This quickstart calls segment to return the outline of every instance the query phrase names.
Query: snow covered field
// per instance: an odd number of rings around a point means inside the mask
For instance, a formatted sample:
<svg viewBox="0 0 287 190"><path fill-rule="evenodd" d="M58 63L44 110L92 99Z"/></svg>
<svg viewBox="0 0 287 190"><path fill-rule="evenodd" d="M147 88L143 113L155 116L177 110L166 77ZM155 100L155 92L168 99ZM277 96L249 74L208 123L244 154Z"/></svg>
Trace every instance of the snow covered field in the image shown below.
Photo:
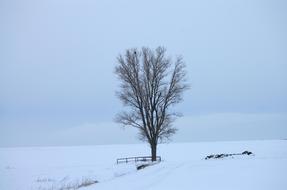
<svg viewBox="0 0 287 190"><path fill-rule="evenodd" d="M20 148L0 148L0 190L63 190L74 189L82 184L96 183L89 186L79 188L85 190L110 190L121 189L125 190L172 189L190 189L201 190L218 189L225 190L248 189L257 190L286 189L287 185L287 141L281 140L276 140L272 141L258 141L224 142L186 143L169 144L159 145L159 155L162 156L163 162L146 168L142 170L137 171L133 163L116 165L116 158L123 157L149 155L149 147L143 144L139 145L116 145L94 146L70 147L42 147ZM204 160L205 156L212 154L225 153L240 153L246 150L254 152L254 156L235 156L231 158Z"/></svg>

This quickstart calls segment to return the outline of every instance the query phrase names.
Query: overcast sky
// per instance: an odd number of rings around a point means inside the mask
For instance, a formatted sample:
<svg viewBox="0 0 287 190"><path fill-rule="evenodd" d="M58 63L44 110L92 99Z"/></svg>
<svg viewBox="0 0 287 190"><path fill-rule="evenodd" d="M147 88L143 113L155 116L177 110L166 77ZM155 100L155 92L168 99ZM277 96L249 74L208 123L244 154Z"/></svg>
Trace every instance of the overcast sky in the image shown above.
<svg viewBox="0 0 287 190"><path fill-rule="evenodd" d="M149 0L141 1L129 0L0 0L0 146L37 146L138 143L136 131L129 128L123 129L113 122L116 113L124 109L115 95L118 84L114 71L117 56L128 48L147 46L153 49L160 45L165 46L170 56L183 55L188 71L188 79L192 87L185 95L185 101L175 108L184 115L174 124L180 129L173 142L227 140L282 139L287 137L287 0L236 0L232 1L214 0L183 1Z"/></svg>

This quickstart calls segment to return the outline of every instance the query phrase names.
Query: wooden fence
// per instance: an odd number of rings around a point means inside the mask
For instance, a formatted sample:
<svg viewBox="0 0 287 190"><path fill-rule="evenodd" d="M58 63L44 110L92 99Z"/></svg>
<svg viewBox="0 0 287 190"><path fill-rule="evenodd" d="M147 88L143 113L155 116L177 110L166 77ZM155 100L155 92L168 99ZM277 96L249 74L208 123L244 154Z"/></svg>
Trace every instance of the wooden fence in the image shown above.
<svg viewBox="0 0 287 190"><path fill-rule="evenodd" d="M140 157L135 157L119 158L117 160L117 164L121 163L136 162L143 162L152 161L152 157L150 156L142 156ZM161 162L161 158L162 157L158 156L156 157L156 161L157 161Z"/></svg>

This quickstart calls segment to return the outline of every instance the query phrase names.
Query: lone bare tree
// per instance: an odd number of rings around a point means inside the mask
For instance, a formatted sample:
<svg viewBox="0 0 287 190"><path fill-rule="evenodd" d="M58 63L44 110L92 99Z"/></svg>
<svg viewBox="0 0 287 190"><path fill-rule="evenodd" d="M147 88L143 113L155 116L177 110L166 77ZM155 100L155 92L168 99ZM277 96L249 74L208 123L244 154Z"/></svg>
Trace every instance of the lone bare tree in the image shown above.
<svg viewBox="0 0 287 190"><path fill-rule="evenodd" d="M174 61L166 56L166 49L161 46L154 50L148 48L136 49L127 49L124 55L119 55L117 59L118 63L115 69L115 72L121 82L120 89L117 94L122 103L130 108L129 112L120 112L117 116L115 121L125 126L131 126L137 128L139 131L140 139L149 143L151 150L152 161L156 161L158 143L168 139L176 132L176 128L172 127L172 124L175 118L179 115L171 111L171 107L181 101L183 92L188 89L188 85L186 83L186 75L185 66L181 57L177 57L175 61Z"/></svg>

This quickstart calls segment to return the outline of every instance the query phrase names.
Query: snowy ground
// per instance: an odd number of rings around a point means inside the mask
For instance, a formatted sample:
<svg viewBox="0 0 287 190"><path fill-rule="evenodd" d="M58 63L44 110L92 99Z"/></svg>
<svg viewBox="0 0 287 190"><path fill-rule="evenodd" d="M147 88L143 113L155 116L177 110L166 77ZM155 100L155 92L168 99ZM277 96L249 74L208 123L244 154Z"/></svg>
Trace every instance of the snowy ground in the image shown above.
<svg viewBox="0 0 287 190"><path fill-rule="evenodd" d="M276 141L256 141L188 143L160 145L159 150L159 154L164 160L159 164L137 171L134 164L115 164L116 158L134 156L149 155L149 149L147 145L114 145L100 146L66 147L0 148L0 190L64 190L73 189L82 184L92 183L98 181L98 183L85 187L79 188L85 190L108 190L121 189L125 190L172 189L187 189L206 190L213 189L228 190L245 189L255 190L286 189L287 185L287 141L281 140ZM239 153L246 150L251 151L256 155L250 156L237 156L233 158L227 158L216 160L204 160L204 157L211 154L224 153Z"/></svg>

